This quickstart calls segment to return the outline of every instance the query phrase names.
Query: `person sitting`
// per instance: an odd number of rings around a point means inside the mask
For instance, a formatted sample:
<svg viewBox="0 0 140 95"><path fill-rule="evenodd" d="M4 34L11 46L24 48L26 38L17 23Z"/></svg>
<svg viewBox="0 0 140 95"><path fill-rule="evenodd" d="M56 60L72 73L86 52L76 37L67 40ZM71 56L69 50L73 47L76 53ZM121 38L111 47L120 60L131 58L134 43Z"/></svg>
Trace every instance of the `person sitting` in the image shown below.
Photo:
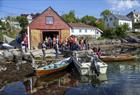
<svg viewBox="0 0 140 95"><path fill-rule="evenodd" d="M99 59L101 55L101 51L99 47L96 53L96 54Z"/></svg>

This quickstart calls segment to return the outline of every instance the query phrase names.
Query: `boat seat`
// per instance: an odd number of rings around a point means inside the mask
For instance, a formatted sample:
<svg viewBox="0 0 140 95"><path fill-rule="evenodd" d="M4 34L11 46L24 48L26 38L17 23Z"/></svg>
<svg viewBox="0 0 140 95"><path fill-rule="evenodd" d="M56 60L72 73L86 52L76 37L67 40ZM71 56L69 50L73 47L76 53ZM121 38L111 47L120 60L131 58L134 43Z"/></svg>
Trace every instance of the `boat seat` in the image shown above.
<svg viewBox="0 0 140 95"><path fill-rule="evenodd" d="M46 68L42 68L45 70L46 70Z"/></svg>
<svg viewBox="0 0 140 95"><path fill-rule="evenodd" d="M58 67L55 63L54 66L54 68L57 68Z"/></svg>

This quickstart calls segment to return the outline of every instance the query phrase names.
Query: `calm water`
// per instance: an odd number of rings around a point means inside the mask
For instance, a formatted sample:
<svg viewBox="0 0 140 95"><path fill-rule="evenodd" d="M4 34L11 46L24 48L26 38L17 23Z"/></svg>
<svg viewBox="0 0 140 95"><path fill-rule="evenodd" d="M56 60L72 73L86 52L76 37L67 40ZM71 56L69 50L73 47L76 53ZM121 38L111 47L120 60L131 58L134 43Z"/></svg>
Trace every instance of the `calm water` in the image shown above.
<svg viewBox="0 0 140 95"><path fill-rule="evenodd" d="M100 82L94 82L94 85L92 82L88 84L84 83L79 83L77 86L77 87L72 88L66 91L65 95L96 95L140 95L140 61L136 61L138 62L131 62L115 63L110 63L108 69L108 71L106 77L101 78L105 80L103 82L99 81Z"/></svg>
<svg viewBox="0 0 140 95"><path fill-rule="evenodd" d="M30 78L32 79L32 84L33 88L43 87L43 89L37 91L39 92L36 93L32 95L140 95L140 59L136 60L138 61L132 62L116 62L108 63L108 67L107 74L103 75L100 75L98 78L94 76L86 77L88 76L79 76L75 70L72 70L71 73L65 71L59 72L55 74L49 76L45 76L40 78L34 77ZM3 94L0 93L0 95L27 95L27 94L4 94L4 91ZM26 90L31 90L27 88L30 88L29 83L25 82L24 83L26 86Z"/></svg>

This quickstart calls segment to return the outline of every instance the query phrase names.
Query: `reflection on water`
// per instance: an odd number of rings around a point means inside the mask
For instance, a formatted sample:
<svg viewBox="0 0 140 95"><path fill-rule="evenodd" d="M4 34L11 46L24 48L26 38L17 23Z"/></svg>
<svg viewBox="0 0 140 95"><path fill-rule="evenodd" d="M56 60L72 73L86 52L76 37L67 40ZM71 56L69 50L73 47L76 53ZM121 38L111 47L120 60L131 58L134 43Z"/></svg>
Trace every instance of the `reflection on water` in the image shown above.
<svg viewBox="0 0 140 95"><path fill-rule="evenodd" d="M0 93L0 95L31 95L27 93L26 94L26 90L24 85L23 82L12 82L14 83L7 84L4 88Z"/></svg>
<svg viewBox="0 0 140 95"><path fill-rule="evenodd" d="M97 77L95 76L79 76L75 69L69 72L68 71L64 71L58 72L54 74L48 76L36 77L35 76L30 78L31 81L27 80L29 81L24 82L27 91L31 92L38 91L31 95L140 95L140 59L139 59L135 62L116 62L108 63L108 67L107 74L101 75Z"/></svg>

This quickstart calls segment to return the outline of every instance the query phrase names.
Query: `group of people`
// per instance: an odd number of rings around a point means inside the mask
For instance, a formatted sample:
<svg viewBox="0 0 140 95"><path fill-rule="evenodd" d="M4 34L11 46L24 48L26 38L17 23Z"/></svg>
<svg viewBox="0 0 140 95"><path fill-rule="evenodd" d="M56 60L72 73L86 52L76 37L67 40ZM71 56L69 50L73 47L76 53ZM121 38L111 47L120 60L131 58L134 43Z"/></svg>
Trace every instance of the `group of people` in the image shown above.
<svg viewBox="0 0 140 95"><path fill-rule="evenodd" d="M58 45L60 42L60 38L57 36L59 35L55 36L52 38L50 36L45 38L45 41L44 41L47 48L54 48L57 42Z"/></svg>
<svg viewBox="0 0 140 95"><path fill-rule="evenodd" d="M78 39L79 38L73 35L68 38L65 38L61 46L62 46L61 49L64 50L72 50L70 51L77 50L85 50L89 49L89 45L87 40L82 37L81 37Z"/></svg>
<svg viewBox="0 0 140 95"><path fill-rule="evenodd" d="M45 59L46 53L45 54L46 49L50 48L48 49L53 48L54 48L56 53L56 58L58 58L59 44L61 43L59 42L60 40L58 36L59 35L52 37L54 38L48 37L47 38L46 36L45 41L43 41L41 45L43 54L43 59Z"/></svg>
<svg viewBox="0 0 140 95"><path fill-rule="evenodd" d="M66 38L62 41L60 37L58 35L56 36L52 37L54 38L48 37L46 37L44 41L43 41L41 45L44 58L43 56L44 59L45 55L45 50L49 48L50 50L50 48L54 48L56 53L56 59L58 56L58 51L61 50L59 51L71 50L69 51L78 50L85 50L89 49L89 45L87 40L82 37L78 39L79 38L73 35L69 36L71 37Z"/></svg>

